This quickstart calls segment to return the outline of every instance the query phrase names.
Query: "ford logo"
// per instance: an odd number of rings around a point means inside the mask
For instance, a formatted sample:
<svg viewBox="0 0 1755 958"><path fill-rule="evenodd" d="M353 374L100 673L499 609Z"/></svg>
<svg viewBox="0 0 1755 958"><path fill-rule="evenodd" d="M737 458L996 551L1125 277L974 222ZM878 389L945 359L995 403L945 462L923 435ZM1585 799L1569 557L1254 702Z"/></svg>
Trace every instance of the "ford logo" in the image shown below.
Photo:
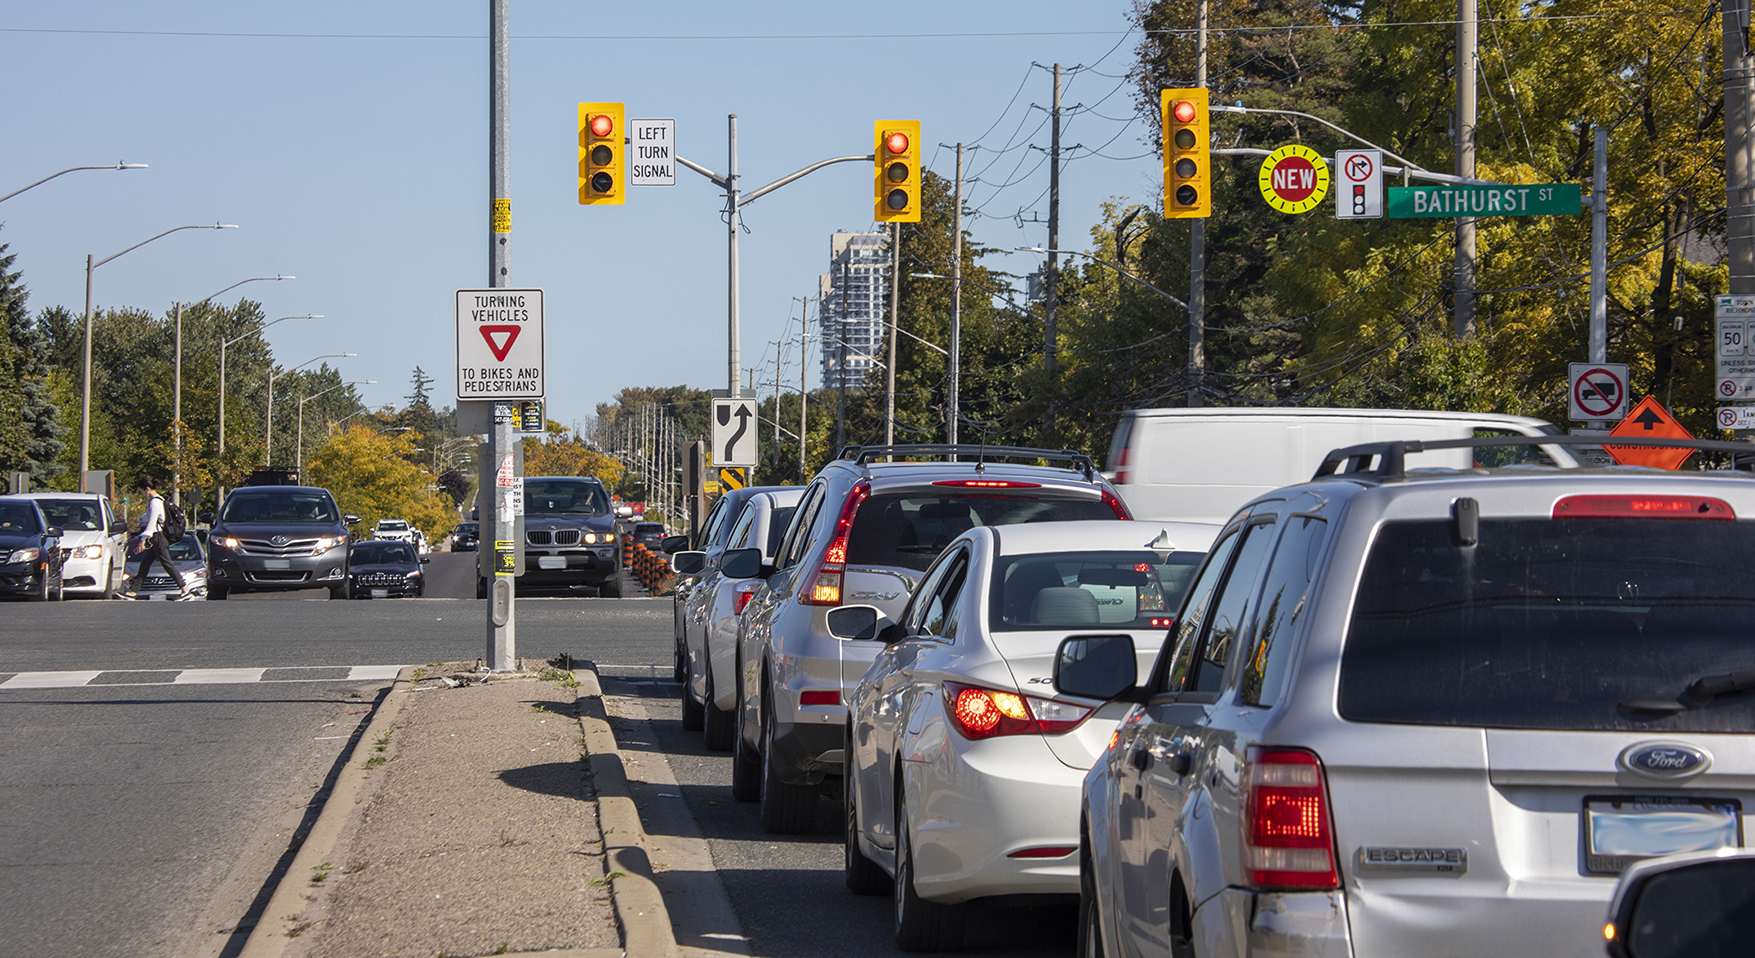
<svg viewBox="0 0 1755 958"><path fill-rule="evenodd" d="M1619 764L1628 771L1644 776L1658 778L1678 778L1697 774L1706 770L1711 764L1711 757L1702 750L1689 745L1674 743L1642 743L1630 747L1621 753Z"/></svg>

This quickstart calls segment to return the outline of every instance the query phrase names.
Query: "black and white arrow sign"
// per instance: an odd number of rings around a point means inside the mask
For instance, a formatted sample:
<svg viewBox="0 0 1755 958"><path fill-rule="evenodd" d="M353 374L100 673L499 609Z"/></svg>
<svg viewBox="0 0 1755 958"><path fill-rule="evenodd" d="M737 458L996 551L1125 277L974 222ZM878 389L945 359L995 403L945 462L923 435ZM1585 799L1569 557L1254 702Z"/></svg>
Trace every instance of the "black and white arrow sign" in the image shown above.
<svg viewBox="0 0 1755 958"><path fill-rule="evenodd" d="M756 421L757 417L757 406L755 398L715 398L713 402L710 440L713 465L720 467L754 467L757 463L758 450Z"/></svg>

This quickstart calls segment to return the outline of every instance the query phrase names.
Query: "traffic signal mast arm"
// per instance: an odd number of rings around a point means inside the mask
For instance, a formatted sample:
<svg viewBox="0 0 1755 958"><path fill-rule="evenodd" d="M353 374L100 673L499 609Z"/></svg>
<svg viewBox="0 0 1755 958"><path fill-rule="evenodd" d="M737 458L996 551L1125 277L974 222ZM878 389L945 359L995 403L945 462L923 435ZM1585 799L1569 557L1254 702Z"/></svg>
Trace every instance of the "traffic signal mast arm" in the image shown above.
<svg viewBox="0 0 1755 958"><path fill-rule="evenodd" d="M740 195L736 205L740 209L764 195L829 165L846 162L873 162L873 154L837 157L817 162L759 188ZM678 155L677 161L682 165L702 175L721 188L729 188L729 183L727 178Z"/></svg>
<svg viewBox="0 0 1755 958"><path fill-rule="evenodd" d="M1414 163L1331 122L1305 112L1291 110L1252 108L1240 106L1214 104L1209 107L1211 111L1243 114L1252 113L1290 115L1308 119L1328 127L1368 148L1381 151L1385 156L1402 163L1403 167L1383 167L1383 173L1390 175L1403 175L1411 178L1443 183L1494 186L1517 185L1428 171ZM1214 148L1211 152L1216 155L1247 156L1267 156L1273 151L1257 148Z"/></svg>

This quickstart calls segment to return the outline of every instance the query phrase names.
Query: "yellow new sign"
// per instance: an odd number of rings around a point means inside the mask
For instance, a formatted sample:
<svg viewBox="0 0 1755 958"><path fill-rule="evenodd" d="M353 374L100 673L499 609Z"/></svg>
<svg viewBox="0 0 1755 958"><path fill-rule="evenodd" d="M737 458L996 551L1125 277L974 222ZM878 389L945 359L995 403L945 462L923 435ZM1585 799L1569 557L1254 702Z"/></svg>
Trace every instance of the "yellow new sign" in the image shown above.
<svg viewBox="0 0 1755 958"><path fill-rule="evenodd" d="M1294 144L1277 148L1262 162L1258 179L1261 194L1268 204L1283 213L1300 214L1316 207L1324 198L1329 187L1330 175L1326 162L1320 154L1305 146Z"/></svg>

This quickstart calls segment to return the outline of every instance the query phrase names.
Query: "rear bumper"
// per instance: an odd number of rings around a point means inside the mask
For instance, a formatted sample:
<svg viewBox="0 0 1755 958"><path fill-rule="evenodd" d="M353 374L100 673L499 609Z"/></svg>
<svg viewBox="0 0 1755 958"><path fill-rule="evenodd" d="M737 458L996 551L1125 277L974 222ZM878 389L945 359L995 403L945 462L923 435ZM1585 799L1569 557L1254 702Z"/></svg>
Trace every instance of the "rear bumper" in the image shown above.
<svg viewBox="0 0 1755 958"><path fill-rule="evenodd" d="M841 774L845 734L842 725L794 725L776 726L772 743L773 753L769 757L780 779L789 784L818 784L825 776Z"/></svg>
<svg viewBox="0 0 1755 958"><path fill-rule="evenodd" d="M1195 946L1199 954L1229 954L1259 958L1350 958L1354 954L1349 932L1345 894L1339 891L1288 893L1254 892L1245 889L1227 888L1200 906L1192 915ZM1488 954L1471 950L1458 952L1455 937L1433 938L1431 946L1446 949L1445 954ZM1543 953L1517 951L1510 953L1532 954ZM1588 938L1583 947L1589 952ZM1568 950L1550 954L1568 954Z"/></svg>

